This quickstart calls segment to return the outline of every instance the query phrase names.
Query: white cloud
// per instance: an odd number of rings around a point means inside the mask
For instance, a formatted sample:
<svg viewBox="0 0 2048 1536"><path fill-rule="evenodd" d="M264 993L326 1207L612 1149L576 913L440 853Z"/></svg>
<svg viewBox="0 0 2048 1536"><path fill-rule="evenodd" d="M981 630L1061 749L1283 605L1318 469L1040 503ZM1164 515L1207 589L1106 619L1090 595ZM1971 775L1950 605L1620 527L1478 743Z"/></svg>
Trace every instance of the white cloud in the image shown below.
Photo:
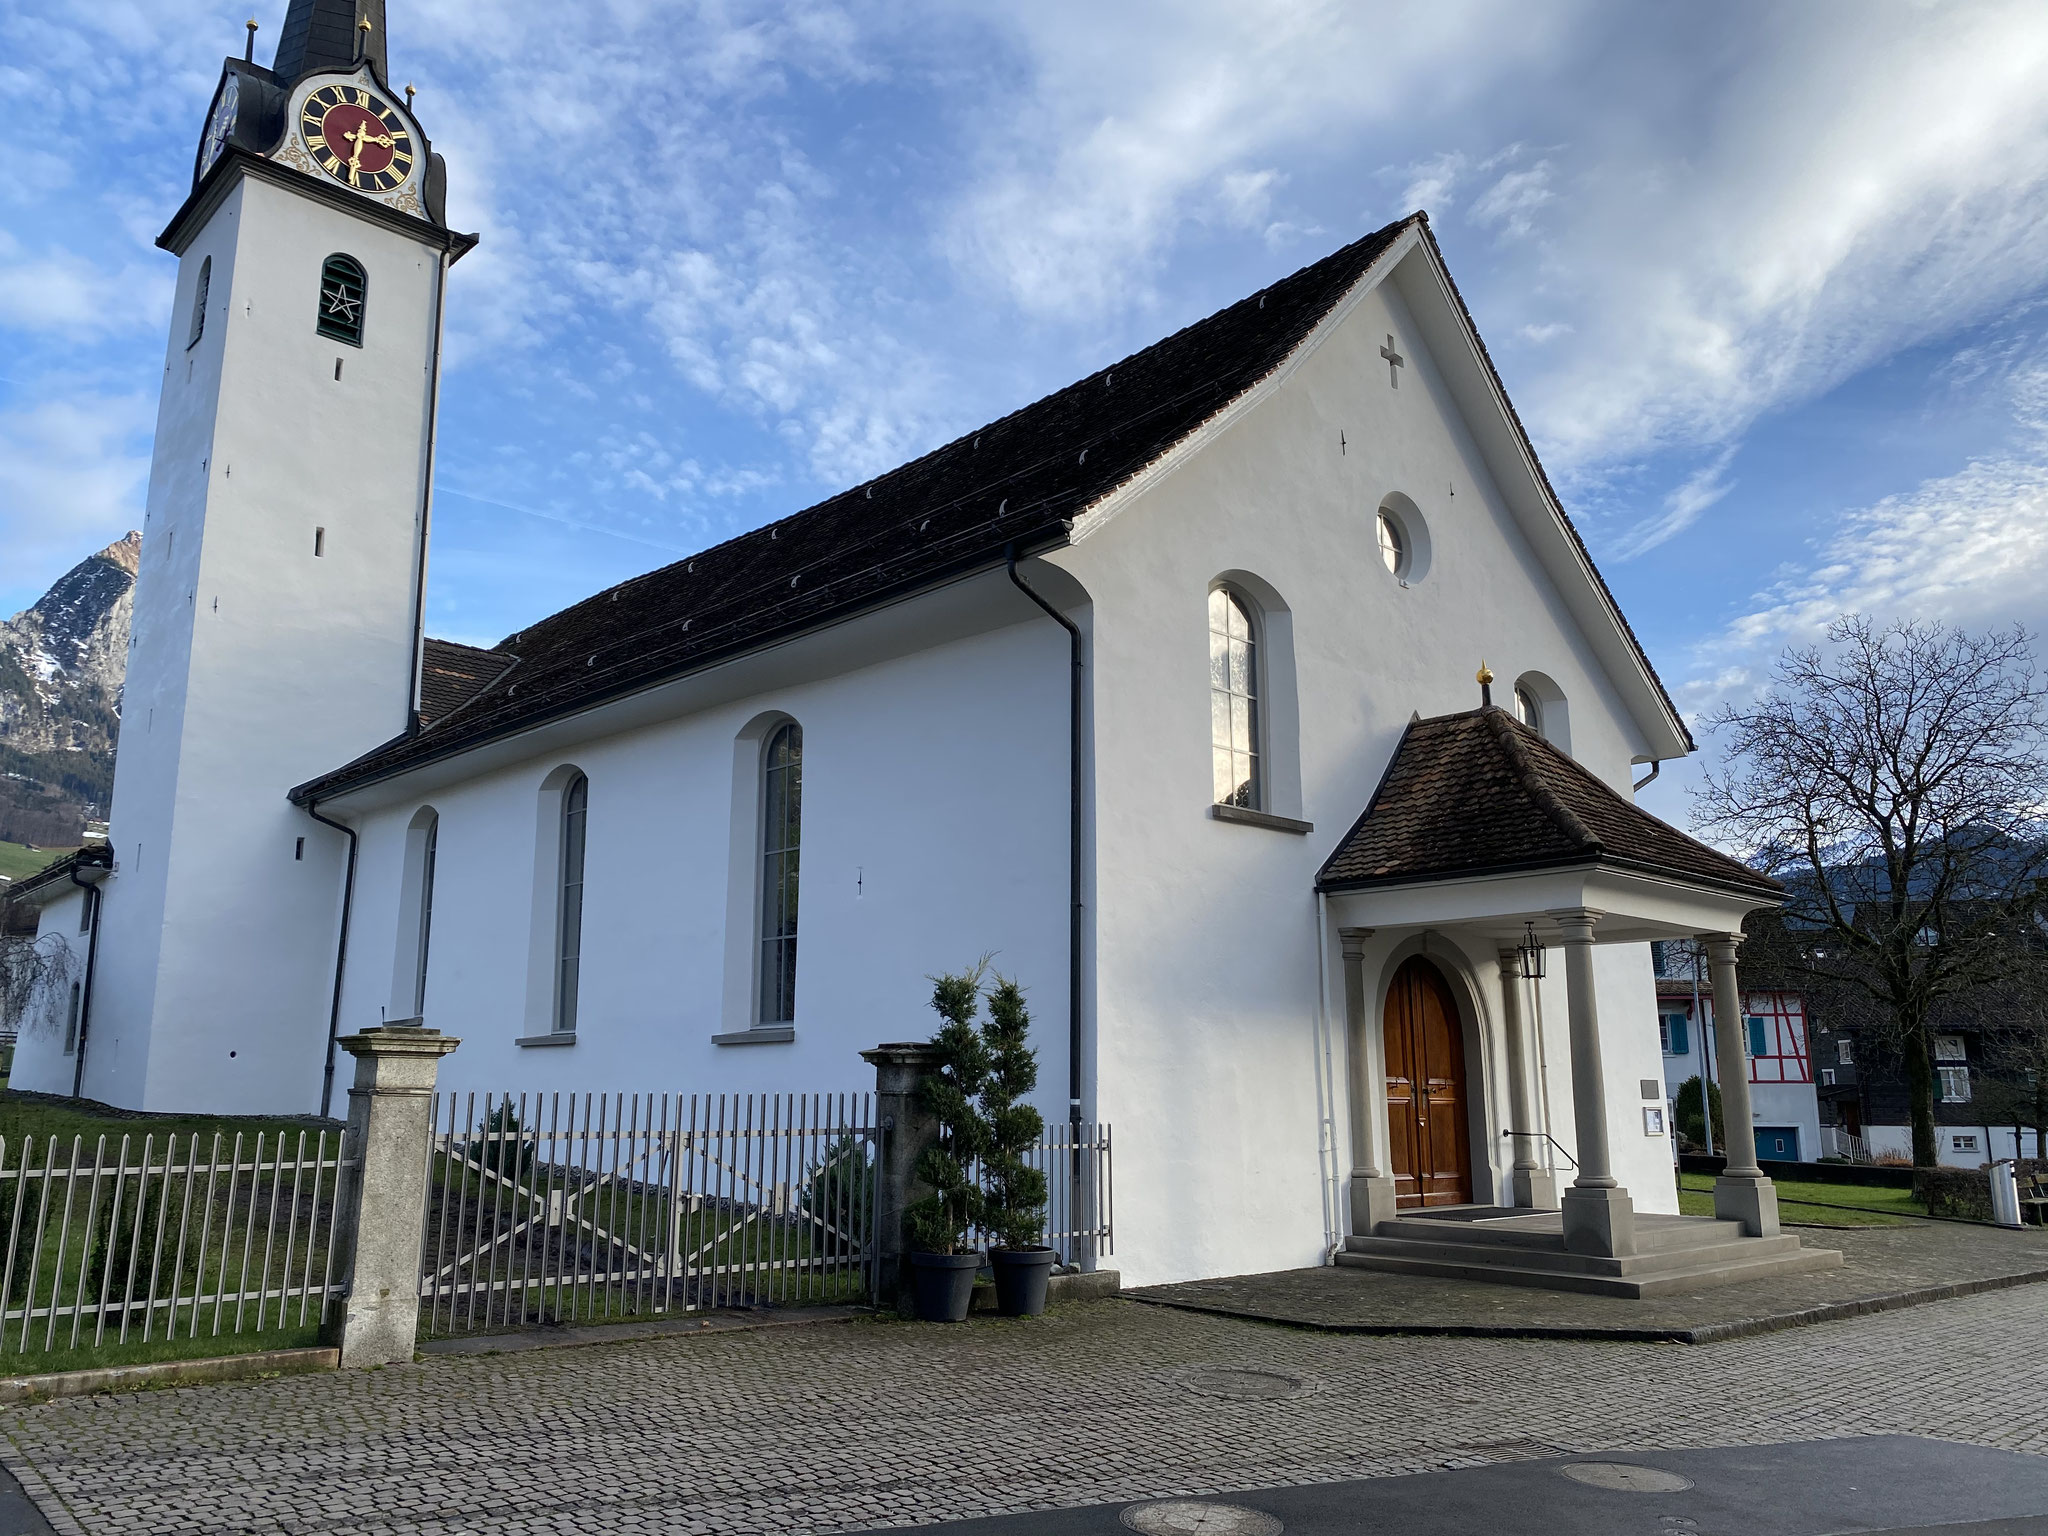
<svg viewBox="0 0 2048 1536"><path fill-rule="evenodd" d="M1976 458L1957 471L1843 514L1816 544L1812 556L1753 597L1737 617L1693 649L1693 674L1681 694L1693 709L1752 685L1784 645L1815 642L1841 612L1860 612L1874 617L1935 619L1980 628L2023 622L2038 631L2048 628L2048 360L2036 360L2012 373L2008 387L2015 437L2007 451Z"/></svg>
<svg viewBox="0 0 2048 1536"><path fill-rule="evenodd" d="M149 464L147 436L154 418L154 402L139 393L111 395L53 380L38 381L39 402L0 415L0 549L6 550L7 588L20 607L83 557L140 525Z"/></svg>
<svg viewBox="0 0 2048 1536"><path fill-rule="evenodd" d="M1714 456L1712 460L1692 473L1664 498L1662 516L1639 524L1616 543L1615 552L1618 560L1632 559L1665 542L1691 526L1703 513L1724 498L1734 486L1725 476L1735 456L1736 449L1732 446Z"/></svg>
<svg viewBox="0 0 2048 1536"><path fill-rule="evenodd" d="M1499 229L1505 236L1522 237L1532 232L1535 211L1554 200L1555 195L1549 186L1554 169L1548 160L1540 160L1531 166L1504 174L1474 200L1468 215L1472 222L1482 227Z"/></svg>
<svg viewBox="0 0 2048 1536"><path fill-rule="evenodd" d="M174 284L171 274L161 266L143 267L131 263L111 272L86 259L58 249L34 255L23 252L13 238L0 231L0 326L20 332L78 338L96 338L122 333L160 336L167 321Z"/></svg>

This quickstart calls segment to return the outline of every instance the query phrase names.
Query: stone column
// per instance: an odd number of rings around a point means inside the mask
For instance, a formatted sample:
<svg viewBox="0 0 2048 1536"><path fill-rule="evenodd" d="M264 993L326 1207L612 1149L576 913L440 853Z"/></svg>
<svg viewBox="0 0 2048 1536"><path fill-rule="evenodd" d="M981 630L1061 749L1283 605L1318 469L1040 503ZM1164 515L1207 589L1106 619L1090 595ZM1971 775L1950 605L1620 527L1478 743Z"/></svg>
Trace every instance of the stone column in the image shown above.
<svg viewBox="0 0 2048 1536"><path fill-rule="evenodd" d="M1757 1165L1748 1052L1736 967L1736 952L1743 936L1738 933L1700 934L1697 940L1707 948L1712 985L1715 1043L1719 1054L1726 1162L1715 1188L1715 1211L1717 1218L1741 1221L1746 1236L1776 1236L1780 1230L1774 1184ZM1711 1097L1703 1081L1704 1110L1711 1112Z"/></svg>
<svg viewBox="0 0 2048 1536"><path fill-rule="evenodd" d="M912 1310L914 1280L910 1263L911 1240L905 1216L910 1205L930 1191L914 1171L923 1151L938 1140L938 1120L919 1103L919 1085L938 1064L938 1052L926 1042L884 1044L862 1052L862 1058L876 1069L876 1121L878 1132L879 1183L874 1231L877 1251L878 1302L908 1316Z"/></svg>
<svg viewBox="0 0 2048 1536"><path fill-rule="evenodd" d="M1575 907L1548 913L1562 931L1566 975L1578 1175L1561 1200L1564 1242L1570 1251L1621 1258L1634 1253L1633 1204L1612 1174L1608 1118L1593 961L1593 928L1603 913Z"/></svg>
<svg viewBox="0 0 2048 1536"><path fill-rule="evenodd" d="M343 1199L334 1240L348 1257L340 1343L340 1365L347 1368L410 1362L415 1355L425 1206L428 1192L427 1160L431 1104L440 1058L456 1049L461 1041L409 1022L373 1028L339 1039L339 1045L357 1058L345 1144L356 1165L353 1190Z"/></svg>
<svg viewBox="0 0 2048 1536"><path fill-rule="evenodd" d="M1372 1236L1380 1222L1397 1216L1394 1179L1376 1166L1384 1088L1373 1071L1370 1033L1371 1001L1363 970L1365 946L1375 930L1363 928L1339 928L1345 990L1351 1147L1350 1232L1358 1236Z"/></svg>
<svg viewBox="0 0 2048 1536"><path fill-rule="evenodd" d="M1512 1181L1514 1206L1538 1209L1558 1209L1556 1178L1537 1160L1536 1111L1529 1067L1530 1056L1522 1005L1522 982L1518 950L1504 949L1498 952L1510 1085L1511 1130L1520 1134L1511 1137L1514 1154Z"/></svg>

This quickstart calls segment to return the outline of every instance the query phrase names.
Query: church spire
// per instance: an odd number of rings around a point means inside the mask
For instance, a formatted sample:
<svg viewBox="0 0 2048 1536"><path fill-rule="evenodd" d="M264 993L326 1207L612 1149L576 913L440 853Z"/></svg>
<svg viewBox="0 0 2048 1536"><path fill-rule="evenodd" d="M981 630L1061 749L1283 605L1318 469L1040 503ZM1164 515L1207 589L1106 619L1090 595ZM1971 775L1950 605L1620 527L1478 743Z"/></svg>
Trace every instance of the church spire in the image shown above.
<svg viewBox="0 0 2048 1536"><path fill-rule="evenodd" d="M379 82L389 82L385 27L385 0L291 0L271 70L286 85L317 70L347 70L366 58Z"/></svg>

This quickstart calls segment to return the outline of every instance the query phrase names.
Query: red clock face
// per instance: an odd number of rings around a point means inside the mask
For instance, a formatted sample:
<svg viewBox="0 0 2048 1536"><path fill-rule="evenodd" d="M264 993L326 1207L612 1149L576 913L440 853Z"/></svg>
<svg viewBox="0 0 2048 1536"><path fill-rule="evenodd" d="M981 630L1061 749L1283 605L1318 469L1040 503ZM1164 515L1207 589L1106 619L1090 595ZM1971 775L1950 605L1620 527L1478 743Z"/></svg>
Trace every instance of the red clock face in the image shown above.
<svg viewBox="0 0 2048 1536"><path fill-rule="evenodd" d="M301 110L301 132L311 153L324 171L349 185L367 191L389 191L403 183L412 170L414 151L405 123L392 108L365 89L335 83L308 95Z"/></svg>

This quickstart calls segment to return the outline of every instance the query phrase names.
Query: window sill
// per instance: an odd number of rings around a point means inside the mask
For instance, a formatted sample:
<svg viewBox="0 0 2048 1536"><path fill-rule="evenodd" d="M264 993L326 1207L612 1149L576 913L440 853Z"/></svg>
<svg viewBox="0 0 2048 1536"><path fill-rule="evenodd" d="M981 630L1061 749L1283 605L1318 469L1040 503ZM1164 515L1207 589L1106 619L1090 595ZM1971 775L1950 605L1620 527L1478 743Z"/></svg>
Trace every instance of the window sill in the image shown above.
<svg viewBox="0 0 2048 1536"><path fill-rule="evenodd" d="M522 1048L551 1047L562 1047L575 1045L577 1038L576 1031L556 1031L530 1036L517 1038L515 1043Z"/></svg>
<svg viewBox="0 0 2048 1536"><path fill-rule="evenodd" d="M1209 816L1216 820L1257 827L1297 835L1305 835L1313 831L1313 823L1257 810L1221 804L1210 804Z"/></svg>
<svg viewBox="0 0 2048 1536"><path fill-rule="evenodd" d="M720 1046L743 1046L794 1043L795 1034L793 1025L765 1025L739 1031L712 1035L712 1044Z"/></svg>

